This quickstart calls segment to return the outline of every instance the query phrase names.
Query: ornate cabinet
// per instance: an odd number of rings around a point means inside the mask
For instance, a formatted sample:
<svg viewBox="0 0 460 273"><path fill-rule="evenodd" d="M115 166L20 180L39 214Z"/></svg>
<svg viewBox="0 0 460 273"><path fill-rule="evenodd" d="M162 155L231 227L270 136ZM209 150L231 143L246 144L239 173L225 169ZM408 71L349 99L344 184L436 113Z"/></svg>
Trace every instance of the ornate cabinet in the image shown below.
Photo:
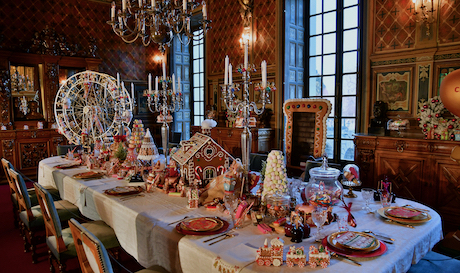
<svg viewBox="0 0 460 273"><path fill-rule="evenodd" d="M378 181L387 175L393 183L393 190L397 196L415 200L433 208L442 215L445 231L457 229L460 224L460 166L450 158L451 151L459 142L402 138L370 136L359 135L355 137L355 161L361 169L361 178L364 187L376 188Z"/></svg>
<svg viewBox="0 0 460 273"><path fill-rule="evenodd" d="M220 145L227 151L235 157L241 157L242 154L241 149L241 135L243 128L216 127L211 130L211 137ZM251 153L268 153L274 146L274 129L268 128L251 128L252 138ZM192 134L199 132L201 133L201 127L197 126L192 126Z"/></svg>

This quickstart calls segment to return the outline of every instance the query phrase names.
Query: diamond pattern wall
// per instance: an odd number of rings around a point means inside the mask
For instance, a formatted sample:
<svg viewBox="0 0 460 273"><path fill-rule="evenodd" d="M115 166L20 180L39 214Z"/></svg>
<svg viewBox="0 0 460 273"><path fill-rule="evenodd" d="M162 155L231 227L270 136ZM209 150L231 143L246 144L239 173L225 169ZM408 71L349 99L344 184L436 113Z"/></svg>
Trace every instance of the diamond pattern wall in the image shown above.
<svg viewBox="0 0 460 273"><path fill-rule="evenodd" d="M26 0L22 1L8 0L3 0L0 12L0 45L6 50L15 50L27 44L33 37L34 33L42 31L47 25L55 30L57 34L67 36L69 42L78 42L84 47L89 45L90 38L95 38L97 47L96 56L102 60L100 71L114 76L118 71L122 79L133 80L147 80L147 71L157 74L161 73L160 67L153 62L153 55L160 54L155 44L146 48L138 41L132 44L126 44L112 31L111 26L106 23L110 15L110 4L85 0Z"/></svg>
<svg viewBox="0 0 460 273"><path fill-rule="evenodd" d="M460 1L456 0L450 0L446 1L442 1L442 5L440 9L439 16L439 44L446 44L451 43L460 42Z"/></svg>

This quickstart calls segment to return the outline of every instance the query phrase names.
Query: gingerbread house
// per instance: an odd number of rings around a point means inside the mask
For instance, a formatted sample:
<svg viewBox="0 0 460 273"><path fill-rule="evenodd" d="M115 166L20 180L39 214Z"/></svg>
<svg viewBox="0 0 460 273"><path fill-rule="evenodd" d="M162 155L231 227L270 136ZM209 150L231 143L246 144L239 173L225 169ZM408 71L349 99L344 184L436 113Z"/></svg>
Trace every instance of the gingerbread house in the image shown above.
<svg viewBox="0 0 460 273"><path fill-rule="evenodd" d="M188 140L180 142L180 147L170 157L180 165L181 174L188 183L197 179L202 181L202 186L204 186L214 178L227 170L234 158L210 137L200 133L196 133Z"/></svg>

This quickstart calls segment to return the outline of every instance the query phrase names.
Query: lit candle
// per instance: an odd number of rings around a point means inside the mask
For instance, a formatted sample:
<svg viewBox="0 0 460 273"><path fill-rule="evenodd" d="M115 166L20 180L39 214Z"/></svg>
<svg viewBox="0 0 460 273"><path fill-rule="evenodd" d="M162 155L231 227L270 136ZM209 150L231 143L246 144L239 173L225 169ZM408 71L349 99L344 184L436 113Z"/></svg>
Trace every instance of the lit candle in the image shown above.
<svg viewBox="0 0 460 273"><path fill-rule="evenodd" d="M115 17L115 12L116 6L115 2L112 2L111 9L111 18L113 22Z"/></svg>
<svg viewBox="0 0 460 273"><path fill-rule="evenodd" d="M126 0L122 0L122 9L124 13L126 9Z"/></svg>
<svg viewBox="0 0 460 273"><path fill-rule="evenodd" d="M155 93L159 92L158 91L158 76L156 76L155 81Z"/></svg>
<svg viewBox="0 0 460 273"><path fill-rule="evenodd" d="M175 93L175 89L176 91L175 84L175 75L173 72L172 77L172 89L174 95Z"/></svg>
<svg viewBox="0 0 460 273"><path fill-rule="evenodd" d="M131 83L131 98L133 102L134 100L134 83Z"/></svg>
<svg viewBox="0 0 460 273"><path fill-rule="evenodd" d="M162 63L163 76L163 80L166 80L166 66L164 60Z"/></svg>
<svg viewBox="0 0 460 273"><path fill-rule="evenodd" d="M207 18L207 12L206 3L203 1L202 7L203 17L206 21Z"/></svg>
<svg viewBox="0 0 460 273"><path fill-rule="evenodd" d="M243 40L244 46L244 69L247 70L248 68L248 43L245 39Z"/></svg>
<svg viewBox="0 0 460 273"><path fill-rule="evenodd" d="M229 85L232 85L233 81L232 80L232 64L230 63L228 67L229 71Z"/></svg>
<svg viewBox="0 0 460 273"><path fill-rule="evenodd" d="M148 86L149 94L151 92L152 88L152 81L151 83L152 79L151 73L149 73L148 78Z"/></svg>
<svg viewBox="0 0 460 273"><path fill-rule="evenodd" d="M225 58L225 66L224 81L224 85L227 85L228 83L228 69L229 61L228 54Z"/></svg>
<svg viewBox="0 0 460 273"><path fill-rule="evenodd" d="M120 85L120 77L118 71L117 73L117 86L119 89Z"/></svg>

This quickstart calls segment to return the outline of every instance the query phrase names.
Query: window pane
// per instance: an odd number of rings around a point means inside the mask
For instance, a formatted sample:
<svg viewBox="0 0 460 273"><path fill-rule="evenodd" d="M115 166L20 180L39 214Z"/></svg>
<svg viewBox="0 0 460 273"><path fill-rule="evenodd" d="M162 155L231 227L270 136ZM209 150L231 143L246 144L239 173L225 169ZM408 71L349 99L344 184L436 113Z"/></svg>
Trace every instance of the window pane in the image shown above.
<svg viewBox="0 0 460 273"><path fill-rule="evenodd" d="M334 136L334 118L328 118L326 122L327 127L327 131L326 136L329 138L333 138Z"/></svg>
<svg viewBox="0 0 460 273"><path fill-rule="evenodd" d="M324 33L331 32L335 32L336 30L336 12L329 12L331 13L324 14Z"/></svg>
<svg viewBox="0 0 460 273"><path fill-rule="evenodd" d="M329 159L333 159L334 157L334 140L332 139L327 139L326 141L326 145L325 152L327 155Z"/></svg>
<svg viewBox="0 0 460 273"><path fill-rule="evenodd" d="M357 97L353 96L342 97L342 116L345 117L356 117L356 98Z"/></svg>
<svg viewBox="0 0 460 273"><path fill-rule="evenodd" d="M323 96L331 96L335 95L335 76L327 76L323 77Z"/></svg>
<svg viewBox="0 0 460 273"><path fill-rule="evenodd" d="M344 51L355 50L358 48L358 30L356 29L351 29L353 30L344 31L344 35L343 40L344 40L343 45L343 49Z"/></svg>
<svg viewBox="0 0 460 273"><path fill-rule="evenodd" d="M323 75L334 74L336 73L336 55L334 54L330 55L328 55L324 56L324 62Z"/></svg>
<svg viewBox="0 0 460 273"><path fill-rule="evenodd" d="M349 6L358 4L358 0L344 0L344 7L348 7Z"/></svg>
<svg viewBox="0 0 460 273"><path fill-rule="evenodd" d="M342 94L345 95L356 95L356 89L357 75L355 74L351 74L347 75L344 75L343 77L343 81L342 85L343 87Z"/></svg>
<svg viewBox="0 0 460 273"><path fill-rule="evenodd" d="M316 14L321 12L322 10L322 2L320 1L310 1L310 15Z"/></svg>
<svg viewBox="0 0 460 273"><path fill-rule="evenodd" d="M322 50L322 36L317 36L313 37L310 37L310 44L309 46L310 48L309 53L310 51L310 56L317 55L321 54Z"/></svg>
<svg viewBox="0 0 460 273"><path fill-rule="evenodd" d="M194 90L193 95L193 101L196 102L200 101L200 95L198 91L196 90L198 89Z"/></svg>
<svg viewBox="0 0 460 273"><path fill-rule="evenodd" d="M193 87L198 87L200 82L200 74L193 74Z"/></svg>
<svg viewBox="0 0 460 273"><path fill-rule="evenodd" d="M332 10L336 9L336 1L332 0L325 0L323 1L324 3L324 8L323 12L331 11Z"/></svg>
<svg viewBox="0 0 460 273"><path fill-rule="evenodd" d="M343 71L344 73L357 72L357 53L355 50L354 52L350 52L346 53L343 54Z"/></svg>
<svg viewBox="0 0 460 273"><path fill-rule="evenodd" d="M192 70L197 72L200 71L200 66L199 59L195 59L194 61L193 59L193 66Z"/></svg>
<svg viewBox="0 0 460 273"><path fill-rule="evenodd" d="M344 9L344 29L346 29L353 28L358 26L358 7L356 6L353 7Z"/></svg>
<svg viewBox="0 0 460 273"><path fill-rule="evenodd" d="M310 60L310 75L312 76L316 76L321 75L321 57L311 57Z"/></svg>
<svg viewBox="0 0 460 273"><path fill-rule="evenodd" d="M354 145L352 140L342 140L341 143L341 156L340 156L342 160L346 160L353 161L354 159Z"/></svg>
<svg viewBox="0 0 460 273"><path fill-rule="evenodd" d="M312 16L310 19L310 36L323 33L322 32L322 15L318 15L316 16Z"/></svg>
<svg viewBox="0 0 460 273"><path fill-rule="evenodd" d="M321 78L319 77L313 77L309 79L309 96L320 96L321 94Z"/></svg>
<svg viewBox="0 0 460 273"><path fill-rule="evenodd" d="M201 124L200 117L195 115L194 118L194 125L196 126L200 126Z"/></svg>
<svg viewBox="0 0 460 273"><path fill-rule="evenodd" d="M355 134L355 119L342 119L341 126L341 137L344 138L348 139L352 139L354 138L353 134Z"/></svg>
<svg viewBox="0 0 460 273"><path fill-rule="evenodd" d="M324 47L323 54L334 53L336 52L336 35L337 34L334 33L330 34L324 35Z"/></svg>

